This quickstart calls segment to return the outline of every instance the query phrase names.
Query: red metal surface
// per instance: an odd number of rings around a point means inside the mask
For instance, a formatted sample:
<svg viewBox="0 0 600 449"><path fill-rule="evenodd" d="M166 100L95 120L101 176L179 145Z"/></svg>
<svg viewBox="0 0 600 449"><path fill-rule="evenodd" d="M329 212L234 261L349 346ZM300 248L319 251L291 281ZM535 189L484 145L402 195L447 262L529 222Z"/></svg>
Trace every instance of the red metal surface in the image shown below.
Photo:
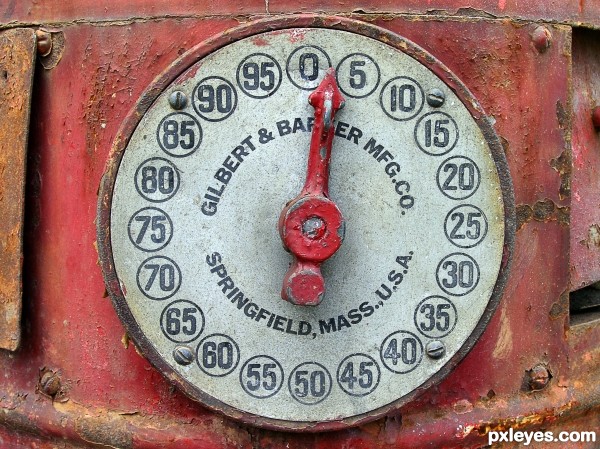
<svg viewBox="0 0 600 449"><path fill-rule="evenodd" d="M281 214L279 221L279 231L284 245L294 256L294 261L284 278L281 295L283 299L302 306L316 306L321 302L325 291L325 281L320 269L321 263L331 257L341 246L344 236L344 219L338 207L329 197L329 167L335 129L333 125L336 112L344 105L344 99L337 85L335 70L331 67L315 91L309 97L309 101L315 110L308 160L308 165L305 183L301 193L286 205ZM311 219L315 223L310 231L306 231L305 227Z"/></svg>
<svg viewBox="0 0 600 449"><path fill-rule="evenodd" d="M225 419L189 400L171 386L130 344L107 296L97 262L95 225L97 192L111 144L123 119L155 75L193 45L238 24L226 11L242 7L227 1L213 11L223 15L209 18L161 18L98 24L70 23L63 26L65 46L62 58L55 68L36 74L32 130L29 154L25 272L26 298L23 344L15 354L0 351L0 438L7 449L20 448L34 442L40 447L89 447L94 443L122 448L382 448L471 448L484 446L489 429L597 429L599 422L599 329L597 322L568 327L571 100L571 27L547 24L552 44L540 53L530 38L539 24L463 17L448 20L443 14L429 17L374 17L375 23L409 38L441 59L469 87L495 121L495 129L502 139L513 179L519 220L512 271L500 306L477 345L445 380L411 404L378 421L347 430L311 435L265 431ZM112 17L139 6L139 15L163 11L160 2L112 8L110 3L83 2L48 4L10 2L2 6L5 20L70 20L85 11L91 17ZM531 393L524 384L528 371L542 362L553 376L545 389ZM576 14L578 6L534 2L526 7L538 11L537 17ZM56 372L61 381L53 397L38 383L46 368ZM598 7L588 0L583 7L584 14ZM517 6L506 1L503 15ZM189 7L184 3L170 3L169 8ZM407 3L397 8L412 11Z"/></svg>
<svg viewBox="0 0 600 449"><path fill-rule="evenodd" d="M144 20L149 17L166 18L177 16L188 18L280 14L303 12L324 12L330 14L348 13L425 15L468 18L477 17L485 19L506 18L575 24L600 27L600 0L582 0L566 2L559 0L522 1L516 0L472 0L467 2L458 0L338 0L334 2L325 2L321 0L305 0L300 3L293 0L258 0L215 2L204 2L200 8L195 0L183 0L176 2L168 0L135 0L124 2L117 0L106 0L102 2L91 0L79 0L75 2L41 2L34 0L7 0L0 8L0 17L4 18L3 22L32 24L53 22L66 25L92 21L129 20Z"/></svg>
<svg viewBox="0 0 600 449"><path fill-rule="evenodd" d="M0 32L0 266L0 348L14 350L19 346L21 334L22 286L23 231L25 192L25 176L30 107L36 46L35 33L29 29L16 29Z"/></svg>
<svg viewBox="0 0 600 449"><path fill-rule="evenodd" d="M600 281L600 132L594 127L593 114L594 110L600 103L600 31L580 30L573 35L573 112L572 163L574 168L571 185L572 189L571 234L571 288L574 290Z"/></svg>

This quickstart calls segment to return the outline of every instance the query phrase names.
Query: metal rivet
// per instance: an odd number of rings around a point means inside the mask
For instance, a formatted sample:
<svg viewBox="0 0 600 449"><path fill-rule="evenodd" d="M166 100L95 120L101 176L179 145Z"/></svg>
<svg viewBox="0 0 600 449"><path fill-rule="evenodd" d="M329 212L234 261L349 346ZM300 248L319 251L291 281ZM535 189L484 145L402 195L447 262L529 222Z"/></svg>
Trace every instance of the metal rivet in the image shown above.
<svg viewBox="0 0 600 449"><path fill-rule="evenodd" d="M531 370L527 372L528 379L528 384L531 391L541 390L546 387L550 380L551 376L546 366L539 364L534 366Z"/></svg>
<svg viewBox="0 0 600 449"><path fill-rule="evenodd" d="M438 340L432 340L427 343L426 348L426 353L430 358L437 359L441 358L445 355L446 349L444 343Z"/></svg>
<svg viewBox="0 0 600 449"><path fill-rule="evenodd" d="M594 126L596 130L600 130L600 106L598 106L594 108L592 112L592 121Z"/></svg>
<svg viewBox="0 0 600 449"><path fill-rule="evenodd" d="M427 102L430 106L435 107L440 107L444 104L445 100L445 95L442 90L441 90L437 88L432 88L429 92L427 96Z"/></svg>
<svg viewBox="0 0 600 449"><path fill-rule="evenodd" d="M538 51L540 53L544 53L550 46L552 37L550 31L546 27L542 26L538 26L532 33L532 39L534 46Z"/></svg>
<svg viewBox="0 0 600 449"><path fill-rule="evenodd" d="M40 30L36 30L36 36L37 42L36 40L37 50L39 56L44 57L48 56L52 50L52 38L50 33L46 31Z"/></svg>
<svg viewBox="0 0 600 449"><path fill-rule="evenodd" d="M169 103L172 108L176 110L180 110L186 107L187 103L187 96L181 91L175 91L170 94L169 99Z"/></svg>
<svg viewBox="0 0 600 449"><path fill-rule="evenodd" d="M173 352L173 356L176 362L181 365L185 366L191 364L194 360L194 355L192 350L189 346L180 345L175 348Z"/></svg>

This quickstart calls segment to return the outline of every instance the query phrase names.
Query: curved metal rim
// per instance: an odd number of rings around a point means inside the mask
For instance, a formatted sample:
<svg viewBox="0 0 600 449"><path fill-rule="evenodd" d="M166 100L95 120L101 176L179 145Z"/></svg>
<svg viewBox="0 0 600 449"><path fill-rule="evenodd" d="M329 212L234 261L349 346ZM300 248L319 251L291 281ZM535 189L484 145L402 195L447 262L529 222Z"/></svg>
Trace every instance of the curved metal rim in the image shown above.
<svg viewBox="0 0 600 449"><path fill-rule="evenodd" d="M481 107L469 90L438 60L415 44L386 29L356 20L334 16L303 14L258 20L221 33L197 45L175 61L144 91L133 110L126 117L114 141L104 175L101 181L97 211L97 226L99 258L106 286L118 315L141 352L165 377L179 386L191 399L199 401L210 409L242 422L276 430L317 432L342 429L379 418L409 403L425 391L445 378L472 349L486 328L498 305L508 279L513 251L516 220L513 189L507 162L499 139ZM505 217L505 229L503 255L498 277L492 295L482 316L465 343L443 367L419 387L408 394L384 406L370 412L335 421L317 422L299 422L268 418L241 411L205 393L174 371L160 356L150 341L146 338L128 307L119 283L113 263L110 229L110 216L113 190L121 160L130 138L144 114L167 87L196 62L214 51L240 39L267 32L291 28L327 28L351 32L378 40L414 58L438 76L460 99L478 124L489 146L498 171L503 198Z"/></svg>

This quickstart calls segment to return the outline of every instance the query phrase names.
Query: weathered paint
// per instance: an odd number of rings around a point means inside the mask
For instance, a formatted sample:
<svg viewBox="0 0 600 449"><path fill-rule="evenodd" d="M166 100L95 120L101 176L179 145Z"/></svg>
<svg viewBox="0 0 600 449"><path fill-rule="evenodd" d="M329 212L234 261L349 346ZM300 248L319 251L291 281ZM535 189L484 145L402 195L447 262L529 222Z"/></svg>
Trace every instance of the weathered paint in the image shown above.
<svg viewBox="0 0 600 449"><path fill-rule="evenodd" d="M19 346L21 334L23 232L25 191L26 157L34 64L36 52L36 38L32 29L15 29L0 32L0 227L0 348L14 350Z"/></svg>
<svg viewBox="0 0 600 449"><path fill-rule="evenodd" d="M76 4L59 2L41 3L34 0L9 0L0 9L0 16L7 25L48 23L65 24L74 24L91 21L105 22L109 21L140 20L144 21L153 17L163 18L178 17L189 18L247 16L285 14L301 12L321 12L329 14L351 13L356 14L383 14L391 16L399 14L410 16L428 15L433 16L463 18L467 20L474 18L485 19L508 18L516 20L554 22L600 28L600 2L596 0L584 0L565 2L550 0L524 2L516 0L473 0L469 1L445 0L429 0L425 3L421 0L339 0L335 2L325 2L321 0L305 0L300 3L292 0L263 0L237 1L203 4L201 9L193 0L174 2L167 0L134 0L124 4L118 0L110 0L100 3L93 0L79 0Z"/></svg>
<svg viewBox="0 0 600 449"><path fill-rule="evenodd" d="M513 273L497 312L476 347L444 382L395 414L359 428L314 435L276 433L238 425L195 404L176 391L135 351L125 335L105 292L94 246L96 193L112 141L125 115L152 79L191 46L239 23L225 11L243 8L230 2L219 6L224 15L207 20L167 18L98 25L72 22L64 27L65 48L62 60L51 70L36 74L28 176L24 329L23 345L13 355L0 351L0 367L4 376L0 388L0 437L4 447L14 449L35 443L40 447L88 447L94 442L125 448L226 448L230 447L355 448L467 448L484 446L488 429L591 429L599 427L598 355L598 322L580 323L568 330L569 221L526 218L516 236ZM392 14L374 19L376 23L405 36L437 55L469 88L496 120L495 129L503 140L515 187L516 203L526 209L550 202L568 214L570 169L571 67L570 27L547 24L553 40L546 52L540 54L531 41L531 34L539 24L438 15L405 19ZM3 22L79 18L82 11L101 18L125 10L96 2L50 4L10 2L4 6ZM35 390L43 367L60 373L63 398L54 401ZM525 374L540 362L548 366L553 376L548 386L539 392L522 391ZM556 15L578 15L579 5L530 2L531 20ZM161 12L159 3L120 5L136 9L139 15ZM503 12L508 15L518 6L506 0ZM582 10L594 11L595 3L586 1ZM184 3L169 3L169 8L190 7ZM396 9L410 10L408 3Z"/></svg>
<svg viewBox="0 0 600 449"><path fill-rule="evenodd" d="M600 103L600 31L578 30L573 35L573 117L572 159L573 171L571 185L572 192L571 213L571 289L575 290L600 281L600 132L594 127L593 116L594 110Z"/></svg>

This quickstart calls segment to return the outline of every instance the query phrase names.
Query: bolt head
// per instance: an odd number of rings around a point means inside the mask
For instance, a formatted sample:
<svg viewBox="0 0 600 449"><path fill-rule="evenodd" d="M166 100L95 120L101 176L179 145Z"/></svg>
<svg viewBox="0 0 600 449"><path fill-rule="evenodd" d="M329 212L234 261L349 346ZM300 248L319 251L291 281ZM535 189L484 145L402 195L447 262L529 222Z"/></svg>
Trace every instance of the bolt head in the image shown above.
<svg viewBox="0 0 600 449"><path fill-rule="evenodd" d="M539 364L531 369L528 373L528 383L531 391L536 391L541 390L547 386L550 380L551 376L546 366Z"/></svg>
<svg viewBox="0 0 600 449"><path fill-rule="evenodd" d="M174 359L179 365L186 366L190 364L194 361L194 354L191 348L187 346L181 345L174 348L173 355Z"/></svg>
<svg viewBox="0 0 600 449"><path fill-rule="evenodd" d="M181 110L185 108L187 104L188 100L186 94L181 91L173 91L169 96L169 103L172 108L176 110Z"/></svg>
<svg viewBox="0 0 600 449"><path fill-rule="evenodd" d="M540 53L544 53L550 46L552 37L550 31L546 27L542 26L538 26L532 33L532 41L534 46L538 51Z"/></svg>
<svg viewBox="0 0 600 449"><path fill-rule="evenodd" d="M427 343L426 348L426 353L430 358L437 359L442 358L445 354L446 350L445 346L443 342L438 340L432 340Z"/></svg>
<svg viewBox="0 0 600 449"><path fill-rule="evenodd" d="M443 91L438 88L432 88L428 93L427 98L427 102L430 106L435 107L440 107L444 104L445 100L445 95Z"/></svg>

